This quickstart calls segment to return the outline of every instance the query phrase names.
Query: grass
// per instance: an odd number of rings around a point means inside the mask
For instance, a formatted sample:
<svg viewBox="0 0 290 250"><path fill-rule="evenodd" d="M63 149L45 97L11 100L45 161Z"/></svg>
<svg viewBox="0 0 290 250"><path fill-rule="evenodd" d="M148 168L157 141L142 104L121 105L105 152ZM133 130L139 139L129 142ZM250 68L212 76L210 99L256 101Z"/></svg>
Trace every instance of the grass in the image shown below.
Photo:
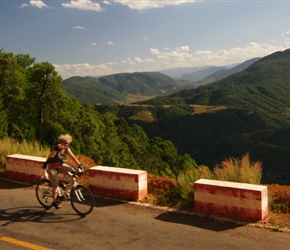
<svg viewBox="0 0 290 250"><path fill-rule="evenodd" d="M192 106L194 110L193 112L194 116L196 114L205 113L217 111L225 109L227 109L227 107L223 106L214 106L198 105L189 105Z"/></svg>
<svg viewBox="0 0 290 250"><path fill-rule="evenodd" d="M152 122L154 121L154 117L153 117L151 112L147 111L138 111L137 114L130 117L129 118L133 120L139 120L145 122Z"/></svg>
<svg viewBox="0 0 290 250"><path fill-rule="evenodd" d="M225 160L219 165L214 168L214 175L215 179L224 181L228 181L245 183L256 184L260 184L262 176L262 163L258 161L256 162L251 162L249 154L247 154L242 157L242 159L234 158L230 158Z"/></svg>

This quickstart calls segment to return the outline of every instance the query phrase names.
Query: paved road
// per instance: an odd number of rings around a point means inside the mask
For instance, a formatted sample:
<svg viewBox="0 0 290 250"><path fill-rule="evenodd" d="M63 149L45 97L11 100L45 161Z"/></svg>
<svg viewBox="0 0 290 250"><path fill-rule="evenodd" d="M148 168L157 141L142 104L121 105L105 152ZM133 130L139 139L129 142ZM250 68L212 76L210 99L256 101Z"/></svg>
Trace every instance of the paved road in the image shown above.
<svg viewBox="0 0 290 250"><path fill-rule="evenodd" d="M254 249L276 249L283 250L289 249L290 243L290 233L273 232L269 230L247 226L243 226L228 222L220 222L209 219L187 214L183 214L106 199L95 198L96 206L91 214L84 218L79 217L73 210L68 203L63 204L63 208L58 210L54 209L44 210L38 203L35 196L34 187L9 182L4 179L0 179L0 250L39 249L79 249L83 250L98 249L102 250L111 249L140 250L144 249L169 250L194 249L205 250L210 249L221 250L245 249L249 250Z"/></svg>

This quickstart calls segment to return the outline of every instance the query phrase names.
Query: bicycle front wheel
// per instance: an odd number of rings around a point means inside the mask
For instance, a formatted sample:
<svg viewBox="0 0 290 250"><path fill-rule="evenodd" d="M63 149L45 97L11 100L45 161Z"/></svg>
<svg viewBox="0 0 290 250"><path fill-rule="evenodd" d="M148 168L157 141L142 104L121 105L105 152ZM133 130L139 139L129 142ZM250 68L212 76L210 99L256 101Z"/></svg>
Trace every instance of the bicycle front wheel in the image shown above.
<svg viewBox="0 0 290 250"><path fill-rule="evenodd" d="M42 206L47 209L48 209L53 206L52 205L53 200L52 193L52 185L50 180L46 179L43 179L39 181L36 186L36 195L37 199Z"/></svg>
<svg viewBox="0 0 290 250"><path fill-rule="evenodd" d="M82 185L76 185L78 186L72 188L71 191L70 195L72 208L76 211L79 215L84 216L88 214L93 210L94 204L94 198L90 190L84 186Z"/></svg>

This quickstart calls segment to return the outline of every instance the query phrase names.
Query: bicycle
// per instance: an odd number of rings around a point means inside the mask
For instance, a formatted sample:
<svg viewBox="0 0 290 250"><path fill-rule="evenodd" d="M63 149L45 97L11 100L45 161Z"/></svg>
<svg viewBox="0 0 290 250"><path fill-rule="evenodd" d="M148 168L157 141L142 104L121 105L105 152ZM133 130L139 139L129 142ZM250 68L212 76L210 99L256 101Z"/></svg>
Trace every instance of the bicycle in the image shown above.
<svg viewBox="0 0 290 250"><path fill-rule="evenodd" d="M70 201L70 203L75 212L82 216L85 216L92 212L94 205L94 197L89 189L82 185L77 183L76 179L80 173L75 171L67 173L69 177L70 176L69 180L61 179L59 181L59 185L57 189L58 194L57 196L57 200L59 204L64 201ZM52 188L52 184L50 180L46 177L42 177L42 179L37 183L36 188L36 195L37 199L42 206L46 209L50 209L53 205Z"/></svg>

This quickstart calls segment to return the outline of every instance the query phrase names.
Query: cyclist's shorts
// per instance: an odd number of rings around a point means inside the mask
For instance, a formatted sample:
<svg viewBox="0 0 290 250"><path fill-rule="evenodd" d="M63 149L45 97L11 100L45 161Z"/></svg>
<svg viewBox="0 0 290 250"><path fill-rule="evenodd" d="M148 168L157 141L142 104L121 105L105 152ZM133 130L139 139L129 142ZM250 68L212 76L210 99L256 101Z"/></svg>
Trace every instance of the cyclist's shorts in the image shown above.
<svg viewBox="0 0 290 250"><path fill-rule="evenodd" d="M72 171L74 169L68 165L64 163L61 166L61 168L54 169L50 169L48 166L47 171L47 172L49 176L49 178L51 182L53 187L57 187L59 184L58 173L60 173L67 174L67 173Z"/></svg>

